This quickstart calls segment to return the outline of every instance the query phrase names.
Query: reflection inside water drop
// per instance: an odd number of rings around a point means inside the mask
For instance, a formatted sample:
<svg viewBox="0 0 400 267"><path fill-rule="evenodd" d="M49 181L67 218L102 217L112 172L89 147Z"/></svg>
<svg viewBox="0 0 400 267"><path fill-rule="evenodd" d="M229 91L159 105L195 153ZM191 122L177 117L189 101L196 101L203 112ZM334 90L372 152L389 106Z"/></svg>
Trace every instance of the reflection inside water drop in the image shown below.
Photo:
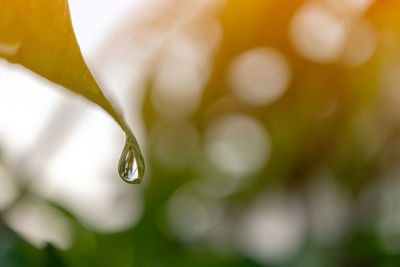
<svg viewBox="0 0 400 267"><path fill-rule="evenodd" d="M133 136L129 136L129 134L127 134L125 145L120 157L119 164L118 168L120 177L126 182L133 184L140 184L143 177L144 171L144 161L138 145L136 140Z"/></svg>

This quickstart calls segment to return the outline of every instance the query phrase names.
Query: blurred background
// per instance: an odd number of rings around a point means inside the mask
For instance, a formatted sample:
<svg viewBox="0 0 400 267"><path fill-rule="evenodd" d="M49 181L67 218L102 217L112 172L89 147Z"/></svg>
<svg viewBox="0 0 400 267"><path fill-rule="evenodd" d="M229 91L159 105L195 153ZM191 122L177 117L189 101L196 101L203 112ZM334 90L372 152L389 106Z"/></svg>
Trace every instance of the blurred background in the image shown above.
<svg viewBox="0 0 400 267"><path fill-rule="evenodd" d="M142 185L128 185L118 177L117 164L124 142L123 133L114 121L99 108L19 66L0 60L0 266L384 266L399 266L400 260L400 2L396 0L129 0L69 0L72 22L85 59L105 92L124 113L138 138L146 159L147 169Z"/></svg>

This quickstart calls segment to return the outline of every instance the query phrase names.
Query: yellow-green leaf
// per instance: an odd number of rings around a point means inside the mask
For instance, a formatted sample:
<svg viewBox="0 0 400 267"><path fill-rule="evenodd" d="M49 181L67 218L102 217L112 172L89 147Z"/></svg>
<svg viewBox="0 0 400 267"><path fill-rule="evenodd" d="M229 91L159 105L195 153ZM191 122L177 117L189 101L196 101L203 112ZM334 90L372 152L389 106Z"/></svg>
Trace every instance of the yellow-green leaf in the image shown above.
<svg viewBox="0 0 400 267"><path fill-rule="evenodd" d="M126 133L127 137L127 143L124 150L123 158L125 168L121 174L121 163L120 165L120 175L127 182L140 183L144 170L144 162L137 142L129 128L104 95L87 66L82 55L73 30L67 0L0 0L0 56L13 63L17 63L55 83L59 84L97 104L110 114ZM137 163L137 177L131 180L126 176L133 171L128 168L134 168ZM132 152L127 159L127 148ZM128 160L133 158L134 162L130 164Z"/></svg>

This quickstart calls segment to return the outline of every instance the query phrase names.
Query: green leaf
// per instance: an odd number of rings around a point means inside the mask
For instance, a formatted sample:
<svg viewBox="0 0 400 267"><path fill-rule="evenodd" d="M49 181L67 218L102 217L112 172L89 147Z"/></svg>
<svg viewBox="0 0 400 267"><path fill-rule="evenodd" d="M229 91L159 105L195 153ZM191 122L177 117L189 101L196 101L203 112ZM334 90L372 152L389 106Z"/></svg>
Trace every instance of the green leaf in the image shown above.
<svg viewBox="0 0 400 267"><path fill-rule="evenodd" d="M76 39L73 29L67 0L0 0L0 56L13 63L17 63L44 77L49 80L83 96L101 107L110 114L126 133L129 147L133 150L139 167L142 166L142 171L139 171L139 180L135 180L135 184L141 181L144 169L144 164L140 149L134 136L122 117L114 108L104 95L91 73L85 62Z"/></svg>
<svg viewBox="0 0 400 267"><path fill-rule="evenodd" d="M97 83L91 74L84 60L74 34L67 1L63 0L0 0L0 55L11 62L20 64L53 82L61 85L99 105L109 113L120 124L122 124L120 116L115 111L100 89Z"/></svg>

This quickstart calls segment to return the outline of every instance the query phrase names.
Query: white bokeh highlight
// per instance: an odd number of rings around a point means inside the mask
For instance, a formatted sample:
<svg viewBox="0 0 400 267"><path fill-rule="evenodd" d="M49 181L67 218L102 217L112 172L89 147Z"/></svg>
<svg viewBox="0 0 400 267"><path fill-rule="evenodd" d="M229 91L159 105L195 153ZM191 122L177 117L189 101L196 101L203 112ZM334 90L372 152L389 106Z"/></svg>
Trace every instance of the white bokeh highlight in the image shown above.
<svg viewBox="0 0 400 267"><path fill-rule="evenodd" d="M43 248L47 243L51 243L61 249L67 249L72 245L74 236L72 225L68 218L55 208L37 199L29 197L30 198L25 198L14 207L2 215L5 222L12 229L21 235L22 238L39 248Z"/></svg>
<svg viewBox="0 0 400 267"><path fill-rule="evenodd" d="M348 29L346 20L328 5L321 2L307 2L297 10L290 24L290 35L293 45L300 55L309 60L320 63L331 63L338 60L342 54L346 41Z"/></svg>
<svg viewBox="0 0 400 267"><path fill-rule="evenodd" d="M300 201L293 196L289 198L285 194L278 192L272 192L258 198L253 204L243 215L240 225L237 229L237 245L241 251L260 263L267 264L282 264L290 262L298 253L305 239L306 229L306 220L303 208Z"/></svg>
<svg viewBox="0 0 400 267"><path fill-rule="evenodd" d="M213 122L206 130L206 141L205 148L207 156L211 163L223 172L234 177L241 177L255 174L264 167L269 157L270 151L270 145L269 136L266 130L260 122L250 116L242 114L231 114L222 117Z"/></svg>
<svg viewBox="0 0 400 267"><path fill-rule="evenodd" d="M45 79L34 75L28 70L19 65L11 64L0 58L0 132L1 148L11 162L14 162L29 152L41 131L50 117L52 112L60 102L62 97L57 90L64 90L48 83Z"/></svg>
<svg viewBox="0 0 400 267"><path fill-rule="evenodd" d="M183 241L188 242L192 242L200 239L206 235L218 222L221 218L222 212L220 205L216 202L213 202L202 197L198 194L193 186L189 185L184 185L174 192L167 203L165 211L167 226L173 234Z"/></svg>
<svg viewBox="0 0 400 267"><path fill-rule="evenodd" d="M283 54L276 49L265 47L260 47L258 48L252 49L241 54L234 59L228 71L228 78L230 86L237 97L241 100L251 105L257 106L266 105L273 102L283 95L289 85L291 77L291 72L289 63Z"/></svg>
<svg viewBox="0 0 400 267"><path fill-rule="evenodd" d="M194 36L186 33L187 29L179 29L173 30L169 29L171 36L166 37L165 43L160 49L158 61L156 68L156 74L151 94L151 99L154 107L161 115L169 117L186 117L191 115L198 109L203 91L212 69L212 58L219 43L221 38L221 27L218 22L213 20L206 24L207 28L207 32L198 27L192 26L191 31L196 31L200 32L200 36Z"/></svg>

